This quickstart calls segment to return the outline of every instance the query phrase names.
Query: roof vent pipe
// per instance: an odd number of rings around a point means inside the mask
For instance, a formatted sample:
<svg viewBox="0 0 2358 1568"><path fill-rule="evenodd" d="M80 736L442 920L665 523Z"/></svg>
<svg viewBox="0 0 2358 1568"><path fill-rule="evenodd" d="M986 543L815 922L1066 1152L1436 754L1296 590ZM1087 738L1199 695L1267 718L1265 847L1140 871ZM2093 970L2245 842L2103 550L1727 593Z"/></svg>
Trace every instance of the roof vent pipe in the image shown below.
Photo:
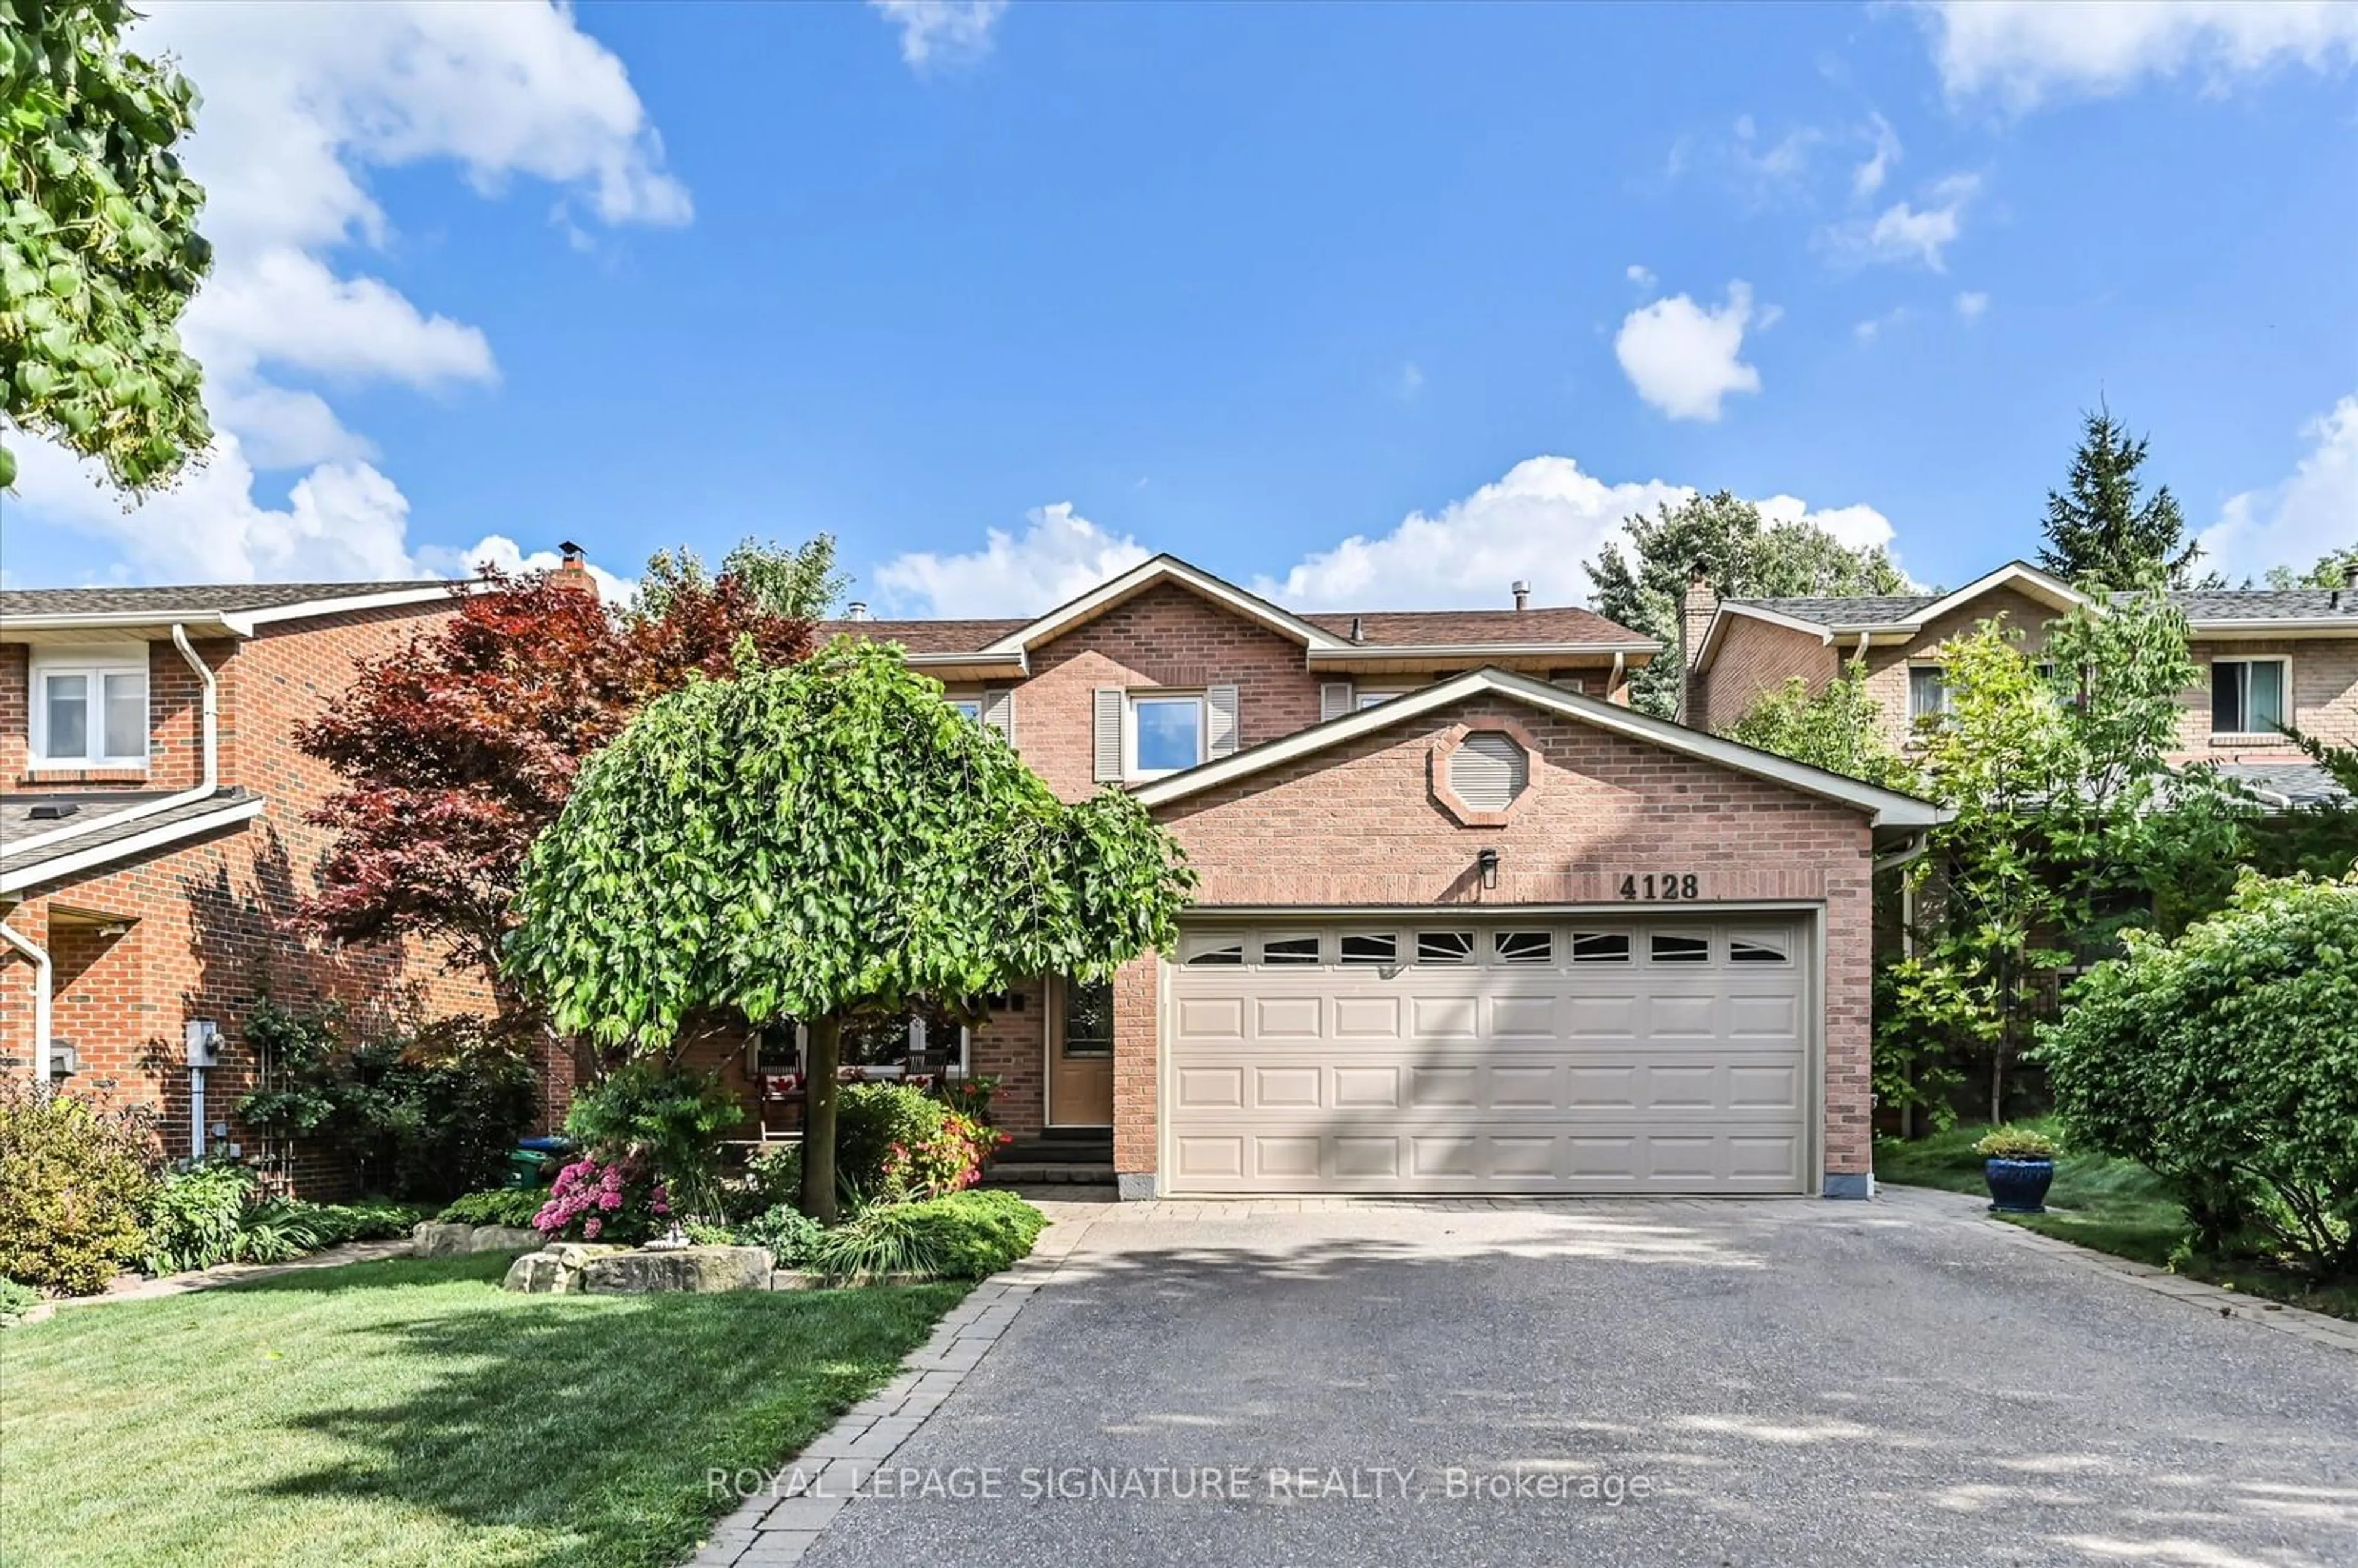
<svg viewBox="0 0 2358 1568"><path fill-rule="evenodd" d="M1531 586L1528 580L1517 580L1510 584L1514 608L1518 612L1528 610Z"/></svg>
<svg viewBox="0 0 2358 1568"><path fill-rule="evenodd" d="M847 619L855 622L866 622L869 618L869 607L866 602L854 600L847 605Z"/></svg>
<svg viewBox="0 0 2358 1568"><path fill-rule="evenodd" d="M1363 616L1354 615L1351 620L1349 638L1354 644L1363 644L1366 641L1366 637Z"/></svg>

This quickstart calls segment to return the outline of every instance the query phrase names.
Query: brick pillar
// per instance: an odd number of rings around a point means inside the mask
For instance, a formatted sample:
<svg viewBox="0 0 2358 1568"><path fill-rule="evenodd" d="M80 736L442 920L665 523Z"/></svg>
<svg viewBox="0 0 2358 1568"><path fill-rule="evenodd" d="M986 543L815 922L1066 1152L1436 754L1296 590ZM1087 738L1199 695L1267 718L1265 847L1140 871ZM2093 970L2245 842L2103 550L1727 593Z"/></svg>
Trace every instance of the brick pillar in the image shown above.
<svg viewBox="0 0 2358 1568"><path fill-rule="evenodd" d="M1126 1200L1153 1197L1158 1188L1159 971L1157 957L1148 953L1118 969L1113 981L1114 1042L1114 1162L1120 1195Z"/></svg>
<svg viewBox="0 0 2358 1568"><path fill-rule="evenodd" d="M1679 719L1695 729L1707 728L1709 719L1694 668L1704 633L1718 607L1719 597L1710 585L1704 564L1699 560L1693 566L1682 605L1680 633L1682 679Z"/></svg>

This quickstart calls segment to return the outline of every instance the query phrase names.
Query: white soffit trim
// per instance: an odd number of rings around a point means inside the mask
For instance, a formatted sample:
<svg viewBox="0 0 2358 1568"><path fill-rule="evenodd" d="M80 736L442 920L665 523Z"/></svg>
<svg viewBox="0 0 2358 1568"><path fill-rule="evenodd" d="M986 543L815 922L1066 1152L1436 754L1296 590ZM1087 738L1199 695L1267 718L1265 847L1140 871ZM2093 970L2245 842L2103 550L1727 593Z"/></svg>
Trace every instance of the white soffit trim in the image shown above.
<svg viewBox="0 0 2358 1568"><path fill-rule="evenodd" d="M976 651L982 655L1020 654L1033 645L1071 629L1161 581L1176 581L1236 612L1303 643L1310 649L1353 647L1347 641L1294 616L1273 604L1172 556L1164 554L1153 557L1070 600L1023 627Z"/></svg>
<svg viewBox="0 0 2358 1568"><path fill-rule="evenodd" d="M1376 659L1553 656L1558 655L1602 659L1618 654L1644 661L1662 652L1662 644L1652 638L1628 642L1601 643L1518 643L1401 644L1348 643L1338 647L1311 648L1306 656L1312 665L1347 663L1354 660Z"/></svg>
<svg viewBox="0 0 2358 1568"><path fill-rule="evenodd" d="M1722 636L1722 630L1728 615L1740 615L1815 637L1823 643L1833 641L1833 631L1823 623L1807 621L1763 607L1733 600L1722 600L1716 608L1694 659L1694 667L1699 670L1707 669Z"/></svg>
<svg viewBox="0 0 2358 1568"><path fill-rule="evenodd" d="M485 585L474 579L438 579L422 583L419 588L312 600L251 611L222 613L222 622L242 634L251 636L255 626L266 623L433 601L480 591Z"/></svg>
<svg viewBox="0 0 2358 1568"><path fill-rule="evenodd" d="M1925 607L1911 619L1911 628L1931 622L1996 589L2012 586L2060 611L2093 606L2093 600L2063 580L2017 559L2010 562ZM1865 629L1836 627L1837 631Z"/></svg>
<svg viewBox="0 0 2358 1568"><path fill-rule="evenodd" d="M1487 666L1293 734L1140 786L1131 792L1148 808L1163 806L1487 692L1495 692L1613 732L1863 810L1877 827L1925 827L1948 819L1952 813L1933 804L1547 684L1533 677Z"/></svg>
<svg viewBox="0 0 2358 1568"><path fill-rule="evenodd" d="M2233 618L2189 621L2190 637L2205 640L2223 640L2242 638L2273 638L2295 635L2305 637L2358 637L2358 612L2347 617Z"/></svg>
<svg viewBox="0 0 2358 1568"><path fill-rule="evenodd" d="M0 874L0 893L6 893L137 855L180 840L245 822L262 814L267 803L258 797L233 804L222 810L168 823L137 834L57 855Z"/></svg>

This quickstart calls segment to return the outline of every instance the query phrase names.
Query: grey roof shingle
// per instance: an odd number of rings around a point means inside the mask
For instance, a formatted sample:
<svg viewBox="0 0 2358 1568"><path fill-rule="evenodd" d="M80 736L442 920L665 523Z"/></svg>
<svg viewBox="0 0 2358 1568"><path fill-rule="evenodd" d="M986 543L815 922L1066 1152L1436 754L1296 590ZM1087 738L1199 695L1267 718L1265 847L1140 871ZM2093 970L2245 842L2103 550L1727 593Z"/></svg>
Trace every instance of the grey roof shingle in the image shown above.
<svg viewBox="0 0 2358 1568"><path fill-rule="evenodd" d="M422 579L384 581L285 583L0 589L0 617L59 614L158 613L178 611L237 612L437 586L439 579Z"/></svg>
<svg viewBox="0 0 2358 1568"><path fill-rule="evenodd" d="M2342 590L2191 589L2172 591L2171 600L2190 621L2310 619L2347 616L2358 622L2358 593ZM1909 622L1945 594L1887 596L1763 598L1733 598L1728 602L1752 607L1821 624L1853 626Z"/></svg>
<svg viewBox="0 0 2358 1568"><path fill-rule="evenodd" d="M161 796L153 793L125 792L46 793L0 795L0 872L15 872L39 863L116 843L157 828L189 821L256 798L250 790L228 786L205 798L116 825L92 827L63 840L18 851L13 845L35 836L101 821L108 815ZM63 818L36 818L30 814L37 805L69 804L79 809Z"/></svg>
<svg viewBox="0 0 2358 1568"><path fill-rule="evenodd" d="M2275 797L2281 798L2293 807L2339 805L2349 797L2324 768L2313 762L2218 763L2219 774Z"/></svg>
<svg viewBox="0 0 2358 1568"><path fill-rule="evenodd" d="M1340 612L1316 612L1299 618L1336 635L1347 638L1357 619L1369 645L1390 647L1533 643L1602 643L1650 648L1652 641L1588 610L1574 607L1533 608L1528 610ZM873 640L899 642L914 654L975 652L1032 623L1026 619L964 620L906 620L829 621L817 627L822 637L842 633Z"/></svg>

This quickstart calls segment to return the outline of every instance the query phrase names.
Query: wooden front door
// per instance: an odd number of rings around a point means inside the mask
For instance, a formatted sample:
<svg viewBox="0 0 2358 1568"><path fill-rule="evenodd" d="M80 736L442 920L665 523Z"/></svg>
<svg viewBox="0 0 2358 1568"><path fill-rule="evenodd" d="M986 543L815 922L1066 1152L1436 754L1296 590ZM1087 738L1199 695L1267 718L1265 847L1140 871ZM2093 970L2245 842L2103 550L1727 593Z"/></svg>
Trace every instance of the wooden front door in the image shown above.
<svg viewBox="0 0 2358 1568"><path fill-rule="evenodd" d="M1110 981L1087 982L1063 980L1049 1040L1047 1121L1054 1126L1110 1126L1113 1108L1113 1038Z"/></svg>

